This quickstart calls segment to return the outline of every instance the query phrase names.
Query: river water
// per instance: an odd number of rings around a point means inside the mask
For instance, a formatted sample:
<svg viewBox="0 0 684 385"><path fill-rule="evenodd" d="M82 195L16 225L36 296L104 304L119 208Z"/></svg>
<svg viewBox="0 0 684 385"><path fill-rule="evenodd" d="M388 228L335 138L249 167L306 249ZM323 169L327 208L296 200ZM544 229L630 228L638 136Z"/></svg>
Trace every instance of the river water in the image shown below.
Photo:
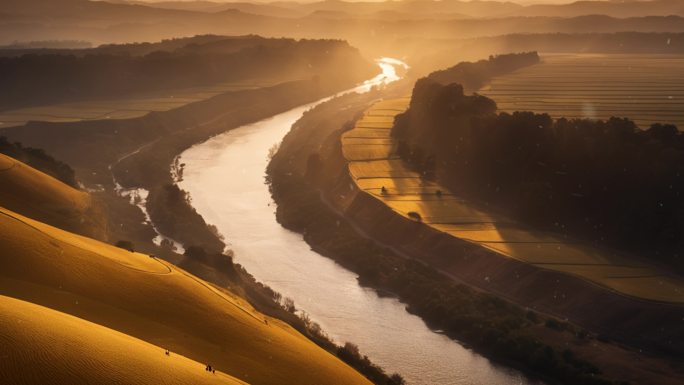
<svg viewBox="0 0 684 385"><path fill-rule="evenodd" d="M280 141L305 111L325 100L302 106L264 120L232 130L193 147L181 154L180 163L185 163L180 187L189 193L194 207L210 223L216 225L220 233L225 236L235 254L235 261L243 265L255 278L295 301L298 308L304 311L338 343L352 342L358 345L362 353L391 373L398 372L412 385L500 385L536 383L514 370L497 365L446 337L430 330L421 319L406 312L404 305L392 298L381 298L372 290L359 286L356 275L313 251L300 235L285 229L275 221L275 208L265 178L269 150ZM402 64L390 59L377 61L384 73L351 91L366 92L371 86L398 80L394 66Z"/></svg>

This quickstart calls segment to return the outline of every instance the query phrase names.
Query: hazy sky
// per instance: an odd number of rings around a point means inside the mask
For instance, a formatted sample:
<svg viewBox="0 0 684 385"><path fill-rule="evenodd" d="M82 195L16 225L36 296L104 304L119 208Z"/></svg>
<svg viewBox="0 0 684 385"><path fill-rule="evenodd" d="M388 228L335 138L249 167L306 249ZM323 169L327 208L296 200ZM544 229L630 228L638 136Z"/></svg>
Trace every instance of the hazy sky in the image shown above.
<svg viewBox="0 0 684 385"><path fill-rule="evenodd" d="M578 0L499 0L502 1L508 1L521 4L536 4L540 3L547 4L557 4L572 3ZM229 2L244 1L242 0L208 0L206 1L219 2ZM269 2L276 1L278 0L243 0L249 2ZM170 0L138 0L140 1L153 2L170 1ZM298 2L307 2L320 1L322 0L292 0ZM344 0L347 1L383 1L381 0ZM197 1L195 0L171 0L172 1ZM596 0L599 1L609 1L607 0Z"/></svg>

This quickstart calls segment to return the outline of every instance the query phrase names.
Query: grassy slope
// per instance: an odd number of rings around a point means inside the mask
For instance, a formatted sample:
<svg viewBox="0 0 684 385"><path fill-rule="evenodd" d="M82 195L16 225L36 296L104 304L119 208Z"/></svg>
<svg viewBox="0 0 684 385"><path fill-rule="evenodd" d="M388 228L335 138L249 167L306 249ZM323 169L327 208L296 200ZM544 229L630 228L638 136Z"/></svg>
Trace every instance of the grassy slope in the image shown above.
<svg viewBox="0 0 684 385"><path fill-rule="evenodd" d="M142 254L132 253L34 221L5 209L0 209L0 293L52 308L119 331L169 349L199 362L210 362L217 369L254 384L310 384L333 383L356 384L368 383L363 377L280 321L267 318L238 297L214 287L165 262Z"/></svg>
<svg viewBox="0 0 684 385"><path fill-rule="evenodd" d="M244 383L222 373L211 374L206 372L202 364L176 354L165 355L163 349L140 340L90 322L47 308L5 296L0 297L0 356L5 357L0 364L0 371L5 382L19 385L28 384L72 384L76 383L103 384L117 383L132 384L241 384Z"/></svg>
<svg viewBox="0 0 684 385"><path fill-rule="evenodd" d="M75 189L48 175L10 157L0 154L0 206L52 225L72 231L95 236L103 235L104 229L103 221L99 214L99 207L87 193Z"/></svg>
<svg viewBox="0 0 684 385"><path fill-rule="evenodd" d="M75 215L80 215L90 205L90 199L86 193L77 190L13 158L0 154L0 182L4 188L0 192L0 204L15 211L32 212L43 214L49 211L58 211Z"/></svg>

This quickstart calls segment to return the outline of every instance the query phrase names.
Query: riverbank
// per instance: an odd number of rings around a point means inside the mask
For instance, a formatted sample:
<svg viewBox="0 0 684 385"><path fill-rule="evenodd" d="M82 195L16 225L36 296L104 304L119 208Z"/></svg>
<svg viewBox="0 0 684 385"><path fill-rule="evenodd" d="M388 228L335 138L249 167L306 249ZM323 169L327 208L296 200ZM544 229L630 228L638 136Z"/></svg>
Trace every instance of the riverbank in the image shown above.
<svg viewBox="0 0 684 385"><path fill-rule="evenodd" d="M204 60L191 60L186 67L175 67L177 57L170 53L154 66L161 71L137 82L135 77L121 76L118 83L87 70L93 84L108 84L101 91L118 97L114 102L116 108L105 101L99 101L99 109L110 113L94 114L90 103L96 96L69 88L64 79L75 76L78 83L84 80L67 67L55 69L64 72L50 92L62 96L49 103L64 103L70 100L84 103L72 105L71 119L52 121L38 114L23 126L0 127L0 135L28 146L43 149L52 156L73 167L80 183L108 208L108 213L112 218L107 226L110 236L103 240L114 243L120 240L133 241L147 251L171 255L169 244L198 245L212 251L222 251L225 245L192 209L173 185L175 181L168 169L177 155L192 145L233 128L262 119L349 88L380 73L377 65L361 56L358 50L339 40L311 40L273 39L257 37L237 38L214 36L208 44L203 37L179 39L176 46L166 47L164 43L145 43L148 48L169 53L184 47L202 51ZM154 222L150 225L133 223L128 218L141 217L122 207L126 199L143 210L143 222ZM128 74L125 63L113 60L111 72ZM35 59L40 67L60 58L38 55ZM142 95L157 94L156 100L138 100ZM106 87L126 89L132 92L118 94ZM126 52L136 45L111 46ZM192 99L187 97L188 86L195 89ZM227 49L236 43L240 49L233 51ZM153 239L160 248L148 247ZM136 113L121 115L121 110ZM248 45L260 48L253 51ZM107 60L106 55L97 60ZM85 62L86 68L93 63ZM87 115L88 119L77 119Z"/></svg>
<svg viewBox="0 0 684 385"><path fill-rule="evenodd" d="M285 83L274 87L237 93L231 99L220 102L232 106L229 111L196 126L191 130L180 131L172 135L156 139L116 164L111 168L115 179L125 186L132 186L149 190L146 207L151 220L164 236L182 243L186 249L185 254L177 263L192 273L212 283L227 287L243 296L259 311L285 321L318 345L339 358L377 385L401 385L405 382L399 374L388 374L380 367L361 354L356 346L350 343L338 345L330 339L317 323L311 321L305 313L297 313L295 305L275 291L255 279L243 266L233 263L232 256L223 254L226 245L224 239L215 228L207 223L191 204L189 196L175 184L182 180L181 173L175 175L176 170L168 168L182 151L213 136L248 123L265 118L349 88L349 79L338 79L334 84L323 86L316 80ZM263 99L275 101L266 105L256 103Z"/></svg>
<svg viewBox="0 0 684 385"><path fill-rule="evenodd" d="M146 202L141 202L146 208L151 220L163 235L187 246L196 245L213 252L222 252L226 245L207 225L188 203L174 185L175 181L169 168L175 157L185 149L210 137L250 122L256 121L348 88L377 73L377 66L368 68L368 73L342 76L330 81L315 79L284 82L270 87L229 92L170 111L152 113L140 118L124 120L110 120L70 123L32 122L23 127L3 129L1 133L14 141L45 149L50 154L72 166L83 184L104 207L108 218L107 237L100 239L112 243L122 240L132 241L140 250L173 258L173 252L168 244L154 245L152 240L157 235L137 208L129 204L129 199L120 197L117 189L143 189L148 192Z"/></svg>
<svg viewBox="0 0 684 385"><path fill-rule="evenodd" d="M310 320L306 314L298 312L294 303L255 279L243 266L233 263L231 255L224 255L225 241L214 226L208 225L191 204L190 197L176 185L182 180L182 164L175 165L175 161L182 151L213 136L248 123L266 118L346 89L361 80L342 77L325 86L318 80L291 82L268 88L237 93L228 101L226 94L220 104L232 106L230 110L194 127L154 141L127 157L111 169L118 181L127 186L139 186L149 190L146 207L153 223L165 236L181 242L186 248L185 256L179 261L179 265L196 275L215 284L229 287L244 297L260 311L285 321L318 345L339 358L377 385L400 385L404 383L400 374L389 375L380 367L361 354L354 344L347 343L339 345L332 341L318 324ZM265 105L257 102L269 99L274 102ZM178 168L169 168L172 163ZM161 174L162 167L167 171ZM128 170L137 170L133 174Z"/></svg>
<svg viewBox="0 0 684 385"><path fill-rule="evenodd" d="M216 231L212 230L189 203L187 198L177 186L169 166L182 151L213 136L248 123L263 119L345 89L361 80L355 78L324 85L313 80L284 83L273 87L225 95L221 101L214 101L215 106L210 106L211 114L204 115L211 117L183 130L177 130L171 134L157 139L150 145L135 153L113 167L112 171L118 181L126 187L135 186L147 189L150 193L148 197L147 206L151 219L163 234L187 246L192 245L201 246L212 252L221 252L225 247L225 243ZM227 111L224 106L231 106ZM270 103L262 103L266 99Z"/></svg>
<svg viewBox="0 0 684 385"><path fill-rule="evenodd" d="M535 384L518 371L494 363L444 335L434 332L418 317L406 312L405 306L395 298L379 295L373 290L358 284L357 275L312 250L300 235L284 228L275 218L274 206L264 173L276 146L302 116L318 103L299 107L274 117L227 132L189 149L181 155L179 162L185 164L181 188L188 192L197 211L227 237L235 254L234 258L259 280L286 296L291 298L337 342L354 341L365 354L390 372L399 372L411 385L454 385L473 384L508 385L512 383L527 385ZM386 76L382 76L356 89L360 92L366 92ZM388 79L397 79L390 68L385 68ZM370 97L376 97L381 94L376 92Z"/></svg>
<svg viewBox="0 0 684 385"><path fill-rule="evenodd" d="M259 282L240 265L233 263L231 256L222 254L225 247L224 240L214 227L207 224L192 206L188 194L177 186L174 171L167 166L184 150L213 136L247 123L269 117L290 108L316 100L335 92L348 88L349 84L341 82L333 87L317 87L312 91L308 88L313 83L306 81L288 83L267 89L237 94L230 101L232 108L229 112L197 126L191 131L182 131L175 135L157 139L119 162L112 169L116 179L126 186L141 186L149 191L146 207L153 223L166 236L182 242L186 249L184 257L179 260L178 264L192 273L212 283L227 287L243 296L260 311L285 321L318 345L344 361L376 384L389 385L401 385L404 380L397 374L389 375L381 368L360 354L353 344L338 345L331 341L320 327L285 301L280 294ZM264 98L277 101L264 108L258 108L253 105ZM253 106L244 109L250 102ZM163 164L166 171L161 173ZM133 174L128 170L137 170Z"/></svg>
<svg viewBox="0 0 684 385"><path fill-rule="evenodd" d="M388 213L371 209L367 202L355 199L357 192L347 174L347 168L341 153L339 137L372 101L370 97L366 99L333 101L310 112L299 122L284 141L269 167L274 199L278 204L278 220L285 226L304 234L305 240L322 253L360 275L360 282L385 292L392 292L409 305L409 310L421 315L433 328L442 330L488 355L517 367L570 383L610 383L599 375L599 368L607 378L636 383L677 383L676 370L667 362L603 341L595 335L556 318L524 309L478 290L473 290L416 260L409 259L360 232L358 224L336 213L338 207L331 202L345 201L356 205L356 212L365 214L365 218L394 231L393 238L411 239L420 238L422 242L413 249L446 247L442 239L428 237L409 222L401 225ZM454 250L463 255L465 265L478 266L479 255L463 245Z"/></svg>
<svg viewBox="0 0 684 385"><path fill-rule="evenodd" d="M182 151L213 136L317 100L347 89L377 74L377 66L369 64L368 71L325 78L313 77L308 80L288 81L269 87L229 92L176 109L127 120L82 122L65 124L34 122L20 129L10 129L10 137L45 148L72 164L90 192L104 208L108 222L106 240L112 243L124 241L138 250L163 258L216 285L229 288L244 297L263 313L282 319L313 341L357 370L376 384L400 385L403 381L399 375L389 375L361 354L353 344L337 345L330 340L319 326L287 304L280 295L258 281L241 266L232 262L231 255L223 255L225 244L222 237L206 223L190 204L185 193L176 186L176 177L168 167ZM155 245L152 240L159 237L158 230L164 238L180 241L185 249L182 256L167 241ZM121 196L122 191L129 195Z"/></svg>

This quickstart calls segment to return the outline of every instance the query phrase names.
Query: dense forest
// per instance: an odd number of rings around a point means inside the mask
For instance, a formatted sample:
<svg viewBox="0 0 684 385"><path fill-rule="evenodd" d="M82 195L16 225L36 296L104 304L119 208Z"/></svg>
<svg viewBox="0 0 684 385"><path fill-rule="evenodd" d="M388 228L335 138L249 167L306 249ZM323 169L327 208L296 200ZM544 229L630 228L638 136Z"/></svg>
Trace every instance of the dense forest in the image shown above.
<svg viewBox="0 0 684 385"><path fill-rule="evenodd" d="M91 50L79 50L74 54L68 53L28 54L17 57L0 57L0 81L4 91L0 96L0 110L15 107L85 99L112 98L143 92L167 90L233 81L245 82L256 77L286 76L288 80L312 77L312 73L321 77L334 76L332 64L343 66L351 73L371 73L372 64L359 59L359 52L343 41L326 40L265 39L257 37L227 38L206 37L200 40L191 40L182 45L183 39L166 41L157 45L158 50L142 54L151 47L143 45L108 46Z"/></svg>
<svg viewBox="0 0 684 385"><path fill-rule="evenodd" d="M24 42L16 41L10 44L0 46L0 50L17 50L50 49L85 49L92 48L92 44L90 42L79 40L43 40L39 41L30 41Z"/></svg>
<svg viewBox="0 0 684 385"><path fill-rule="evenodd" d="M548 229L637 253L682 271L684 266L679 255L684 249L684 204L681 195L684 190L684 135L671 125L655 124L646 130L641 130L629 119L612 118L606 121L553 119L548 115L529 112L498 113L495 101L480 95L466 95L460 84L442 85L427 77L416 82L409 110L396 118L392 135L398 139L400 155L429 178L438 178L459 194L498 207L517 219L540 228Z"/></svg>
<svg viewBox="0 0 684 385"><path fill-rule="evenodd" d="M80 56L93 55L109 55L142 56L159 51L172 52L186 46L196 46L217 41L223 41L229 44L232 42L235 46L242 48L246 45L252 45L260 43L268 39L256 35L234 36L224 36L207 34L187 37L165 39L155 42L138 42L114 44L102 44L94 48L90 42L70 41L72 40L16 42L10 45L0 46L0 57L18 57L28 54L51 54Z"/></svg>
<svg viewBox="0 0 684 385"><path fill-rule="evenodd" d="M462 84L467 90L476 90L480 88L493 77L511 72L540 62L539 54L535 51L516 54L507 54L495 56L491 56L486 60L482 60L475 62L463 62L449 68L431 73L429 77L432 81L443 84L458 83Z"/></svg>

